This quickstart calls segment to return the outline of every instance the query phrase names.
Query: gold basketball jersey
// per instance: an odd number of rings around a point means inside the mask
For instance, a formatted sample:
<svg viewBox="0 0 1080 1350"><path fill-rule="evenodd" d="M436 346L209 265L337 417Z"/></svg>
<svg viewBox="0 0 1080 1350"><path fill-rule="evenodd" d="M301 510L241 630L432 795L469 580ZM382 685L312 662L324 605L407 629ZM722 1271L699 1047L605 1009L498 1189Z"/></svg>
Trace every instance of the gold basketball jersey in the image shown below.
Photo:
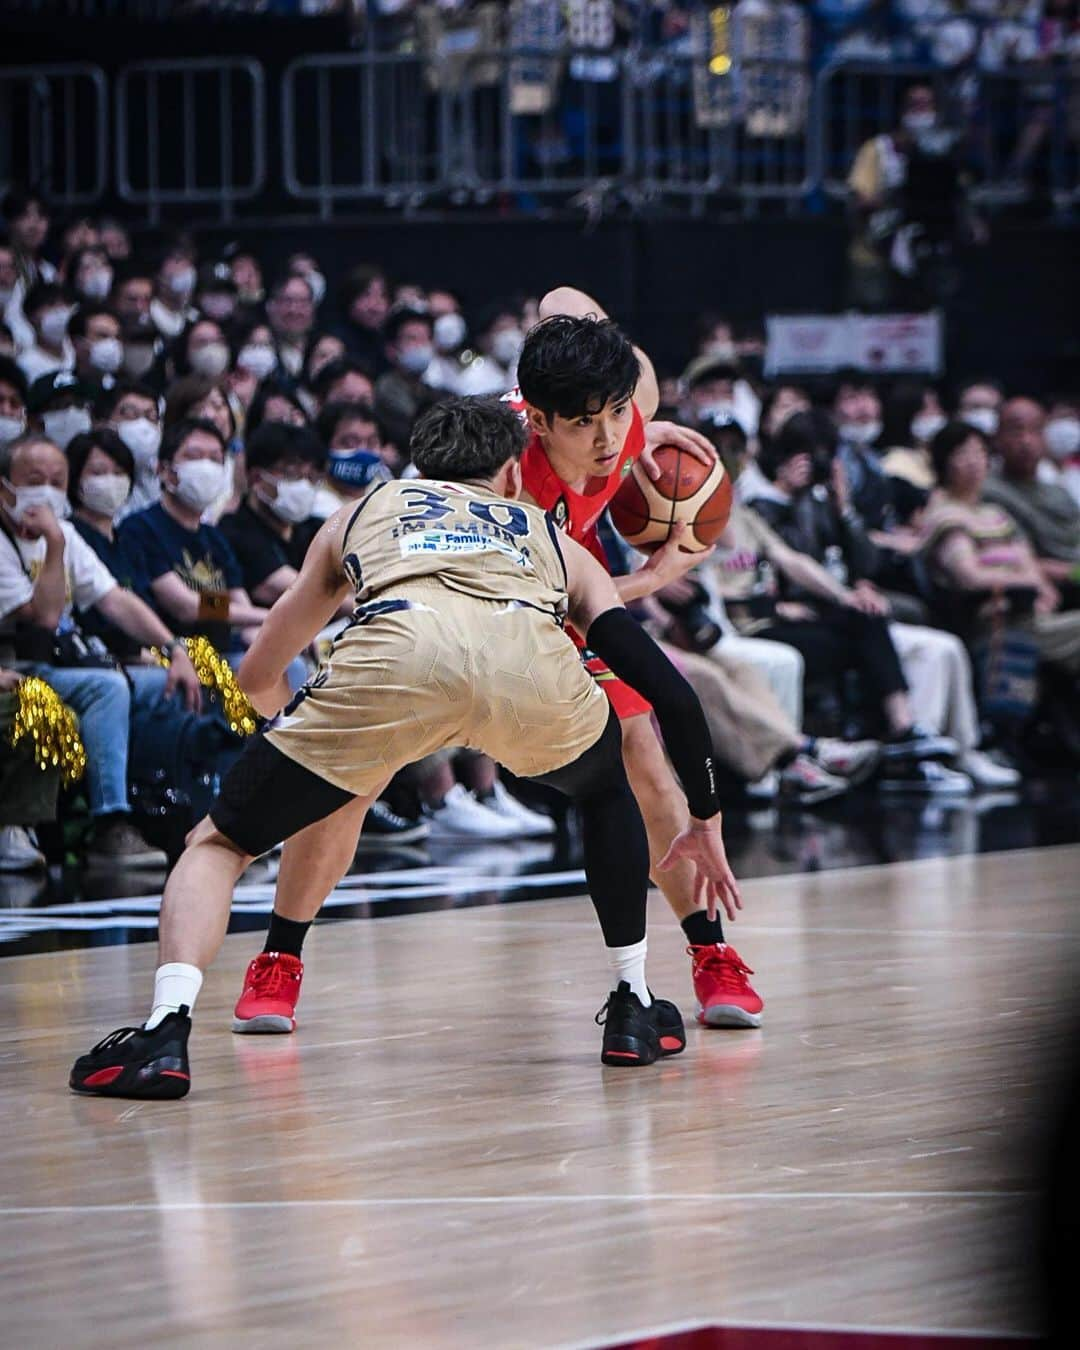
<svg viewBox="0 0 1080 1350"><path fill-rule="evenodd" d="M481 599L523 603L562 618L566 610L566 575L554 528L543 510L530 504L508 501L480 487L418 479L387 482L378 487L358 506L341 540L342 564L361 604L406 583L429 578L455 592Z"/></svg>

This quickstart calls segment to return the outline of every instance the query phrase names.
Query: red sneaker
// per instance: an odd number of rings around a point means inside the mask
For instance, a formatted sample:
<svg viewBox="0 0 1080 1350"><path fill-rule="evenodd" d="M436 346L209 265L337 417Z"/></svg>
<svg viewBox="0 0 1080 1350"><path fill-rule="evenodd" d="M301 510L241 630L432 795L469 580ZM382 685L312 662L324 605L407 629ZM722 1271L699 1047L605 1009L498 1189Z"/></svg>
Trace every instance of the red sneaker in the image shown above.
<svg viewBox="0 0 1080 1350"><path fill-rule="evenodd" d="M242 995L235 1007L232 1028L234 1033L291 1033L296 1027L295 1009L300 993L304 966L298 957L283 953L264 952L251 961L247 969Z"/></svg>
<svg viewBox="0 0 1080 1350"><path fill-rule="evenodd" d="M703 1025L714 1027L756 1028L760 1026L763 1001L749 983L748 975L753 973L729 944L722 943L704 946L690 946L686 949L692 960L692 979L698 1002L697 1020Z"/></svg>

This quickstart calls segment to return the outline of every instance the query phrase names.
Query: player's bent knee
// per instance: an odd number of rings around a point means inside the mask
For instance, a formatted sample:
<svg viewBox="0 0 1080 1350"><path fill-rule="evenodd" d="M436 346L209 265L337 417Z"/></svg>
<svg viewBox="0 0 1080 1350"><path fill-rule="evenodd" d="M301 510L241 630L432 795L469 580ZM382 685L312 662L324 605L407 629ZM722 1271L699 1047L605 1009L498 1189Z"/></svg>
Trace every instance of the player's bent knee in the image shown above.
<svg viewBox="0 0 1080 1350"><path fill-rule="evenodd" d="M209 816L205 816L188 834L185 839L185 847L189 849L202 845L211 845L225 848L234 853L238 859L250 860L255 857L221 832Z"/></svg>

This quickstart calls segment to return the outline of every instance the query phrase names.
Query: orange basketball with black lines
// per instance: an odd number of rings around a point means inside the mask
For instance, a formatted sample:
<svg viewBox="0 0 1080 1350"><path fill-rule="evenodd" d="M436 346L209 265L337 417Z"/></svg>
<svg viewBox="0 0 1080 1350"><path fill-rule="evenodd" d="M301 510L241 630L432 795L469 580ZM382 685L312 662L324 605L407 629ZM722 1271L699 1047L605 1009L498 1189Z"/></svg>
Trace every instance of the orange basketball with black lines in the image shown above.
<svg viewBox="0 0 1080 1350"><path fill-rule="evenodd" d="M662 475L655 481L651 480L640 461L635 462L631 472L612 500L609 508L612 521L621 536L635 548L649 553L666 542L675 523L683 522L690 528L680 547L689 552L703 551L717 540L727 526L732 504L732 482L719 459L708 465L674 445L665 445L656 450L655 459Z"/></svg>

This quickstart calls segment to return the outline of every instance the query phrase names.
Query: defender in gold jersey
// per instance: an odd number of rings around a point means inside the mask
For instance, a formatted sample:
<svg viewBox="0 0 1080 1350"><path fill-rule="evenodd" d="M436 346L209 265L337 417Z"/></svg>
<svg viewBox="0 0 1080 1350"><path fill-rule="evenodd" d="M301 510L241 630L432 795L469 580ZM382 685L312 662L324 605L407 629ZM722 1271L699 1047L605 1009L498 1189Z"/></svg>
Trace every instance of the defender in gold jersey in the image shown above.
<svg viewBox="0 0 1080 1350"><path fill-rule="evenodd" d="M69 1084L77 1091L124 1097L173 1098L188 1093L190 1010L226 930L232 888L253 857L329 816L375 800L397 769L444 745L468 745L570 795L581 812L588 885L606 943L612 986L606 1005L602 1061L613 1066L647 1064L686 1045L675 1005L652 998L645 979L645 905L650 860L643 823L623 770L618 722L561 626L567 615L613 670L651 701L688 795L692 819L659 866L690 862L708 908L742 905L723 851L707 723L691 688L622 607L609 575L582 546L562 538L540 508L519 502L524 429L512 410L487 400L455 399L431 409L416 426L411 450L424 479L385 484L330 519L312 545L298 580L277 602L240 667L240 679L258 710L271 714L289 697L284 670L353 592L357 609L320 672L244 751L169 879L160 914L160 959L151 1014L143 1028L122 1028L75 1062Z"/></svg>

